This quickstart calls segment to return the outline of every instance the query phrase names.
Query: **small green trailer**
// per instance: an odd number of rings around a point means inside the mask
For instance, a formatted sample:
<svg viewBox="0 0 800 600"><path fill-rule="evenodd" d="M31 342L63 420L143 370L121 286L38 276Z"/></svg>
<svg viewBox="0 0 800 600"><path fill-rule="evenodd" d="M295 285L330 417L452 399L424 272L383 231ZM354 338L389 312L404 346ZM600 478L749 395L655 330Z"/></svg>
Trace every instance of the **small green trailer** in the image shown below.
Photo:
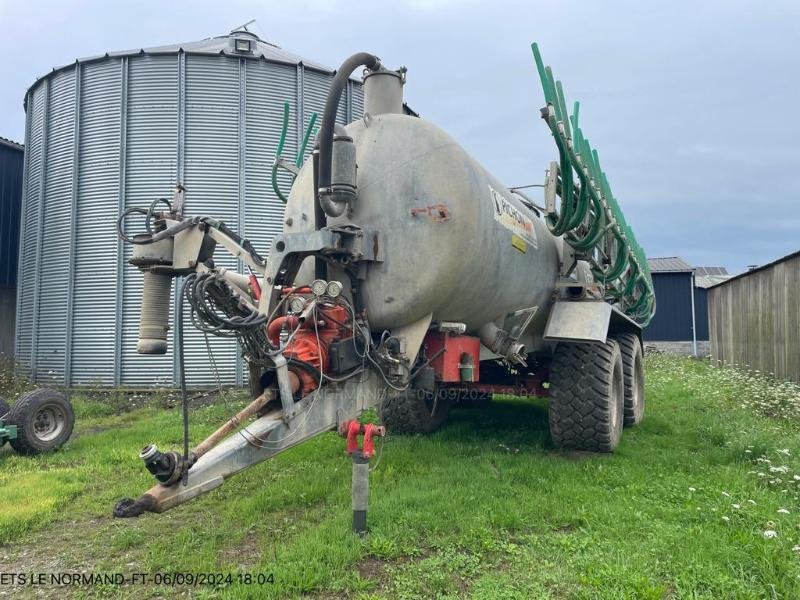
<svg viewBox="0 0 800 600"><path fill-rule="evenodd" d="M26 393L11 407L0 397L0 447L7 441L17 453L25 455L36 455L57 449L69 439L73 430L75 418L71 403L63 394L53 389L41 388Z"/></svg>

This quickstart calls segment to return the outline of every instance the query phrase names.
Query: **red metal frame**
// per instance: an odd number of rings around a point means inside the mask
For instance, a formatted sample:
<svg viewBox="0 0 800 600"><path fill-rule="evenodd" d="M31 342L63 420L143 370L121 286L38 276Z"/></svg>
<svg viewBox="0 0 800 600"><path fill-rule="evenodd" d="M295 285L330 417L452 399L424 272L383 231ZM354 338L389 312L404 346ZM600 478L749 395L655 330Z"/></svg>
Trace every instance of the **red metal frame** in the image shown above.
<svg viewBox="0 0 800 600"><path fill-rule="evenodd" d="M542 386L547 378L537 375L532 375L522 378L518 384L496 384L479 382L471 383L465 382L446 387L468 391L474 391L478 393L488 393L521 396L530 396L545 397L549 396L549 389Z"/></svg>
<svg viewBox="0 0 800 600"><path fill-rule="evenodd" d="M436 356L430 363L434 370L439 381L446 383L461 382L460 366L463 353L471 356L473 364L473 382L479 381L480 375L480 341L477 337L462 335L453 335L437 332L429 332L425 338L426 352L427 357Z"/></svg>

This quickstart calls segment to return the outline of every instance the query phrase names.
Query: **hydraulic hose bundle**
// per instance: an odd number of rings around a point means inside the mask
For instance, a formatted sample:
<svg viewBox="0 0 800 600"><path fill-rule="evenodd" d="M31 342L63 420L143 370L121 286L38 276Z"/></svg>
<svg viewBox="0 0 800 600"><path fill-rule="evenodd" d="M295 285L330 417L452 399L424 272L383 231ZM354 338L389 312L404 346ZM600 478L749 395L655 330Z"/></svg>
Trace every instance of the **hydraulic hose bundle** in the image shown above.
<svg viewBox="0 0 800 600"><path fill-rule="evenodd" d="M239 340L245 357L252 363L263 363L268 346L265 328L267 317L244 307L233 294L228 284L214 273L192 273L187 276L183 285L183 294L190 308L190 316L192 324L203 333L219 337L235 338Z"/></svg>
<svg viewBox="0 0 800 600"><path fill-rule="evenodd" d="M559 151L559 167L555 185L561 200L558 211L554 209L547 215L546 222L553 235L561 236L578 252L588 258L595 279L605 286L607 300L617 303L624 312L644 327L648 324L655 310L655 296L646 256L626 222L618 203L612 192L605 173L601 170L597 151L591 147L578 124L579 103L575 101L572 115L568 115L561 81L555 81L550 66L544 66L537 44L533 43L532 49L547 105L542 111L542 116L552 133Z"/></svg>

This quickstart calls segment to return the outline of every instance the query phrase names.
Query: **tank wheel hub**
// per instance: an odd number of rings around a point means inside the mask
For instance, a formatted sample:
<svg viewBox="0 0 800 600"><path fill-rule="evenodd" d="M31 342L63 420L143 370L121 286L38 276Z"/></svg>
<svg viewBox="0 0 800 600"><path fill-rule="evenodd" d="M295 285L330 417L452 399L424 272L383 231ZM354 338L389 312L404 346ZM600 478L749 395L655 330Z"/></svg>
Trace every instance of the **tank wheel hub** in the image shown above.
<svg viewBox="0 0 800 600"><path fill-rule="evenodd" d="M34 432L37 438L45 443L58 437L64 429L66 425L67 417L65 412L61 406L54 404L47 404L39 409L34 418Z"/></svg>

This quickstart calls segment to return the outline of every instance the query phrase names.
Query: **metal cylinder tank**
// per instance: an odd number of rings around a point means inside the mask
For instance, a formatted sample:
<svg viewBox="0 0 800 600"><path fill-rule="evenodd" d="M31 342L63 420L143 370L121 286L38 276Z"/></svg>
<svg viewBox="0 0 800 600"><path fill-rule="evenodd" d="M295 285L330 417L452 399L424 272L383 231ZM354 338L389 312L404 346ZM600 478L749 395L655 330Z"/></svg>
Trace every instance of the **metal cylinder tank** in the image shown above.
<svg viewBox="0 0 800 600"><path fill-rule="evenodd" d="M559 271L559 239L552 236L540 220L447 134L428 121L400 114L382 114L350 124L346 129L355 142L358 167L356 200L351 203L349 215L328 219L328 225L350 222L366 230L382 232L382 262L371 265L360 290L371 325L379 330L396 328L413 322L432 312L435 319L464 322L470 332L513 311L538 306L533 329L543 327ZM313 213L313 186L311 168L307 164L294 185L287 209L287 232L307 230L313 221L302 216Z"/></svg>
<svg viewBox="0 0 800 600"><path fill-rule="evenodd" d="M26 154L19 270L16 358L24 373L41 382L147 387L159 384L172 385L178 373L170 330L166 356L144 356L136 353L142 274L128 263L131 247L117 239L115 224L118 215L128 207L146 206L158 197L170 197L177 182L187 188L186 214L217 216L250 240L266 256L272 236L281 230L284 207L270 187L270 170L280 135L284 100L293 106L284 154L293 156L311 112L322 113L333 70L302 59L240 28L227 35L191 43L103 54L58 68L36 81L26 93ZM205 343L200 333L188 326L185 331L187 374L190 385L214 385L215 378L208 365ZM243 366L234 342L214 338L211 342L222 384L244 383ZM360 117L364 109L360 82L350 81L336 120L344 124ZM220 251L218 264L235 268L237 264ZM281 174L281 182L288 191L289 179ZM130 223L134 231L142 224Z"/></svg>

